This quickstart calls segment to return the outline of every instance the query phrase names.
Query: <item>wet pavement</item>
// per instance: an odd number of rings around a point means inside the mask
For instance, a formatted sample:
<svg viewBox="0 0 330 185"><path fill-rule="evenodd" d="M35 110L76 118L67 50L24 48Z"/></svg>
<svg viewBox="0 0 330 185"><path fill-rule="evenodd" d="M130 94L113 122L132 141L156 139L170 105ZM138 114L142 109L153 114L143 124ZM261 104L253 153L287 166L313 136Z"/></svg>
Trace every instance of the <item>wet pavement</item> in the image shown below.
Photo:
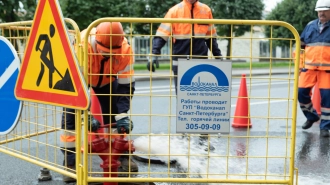
<svg viewBox="0 0 330 185"><path fill-rule="evenodd" d="M155 177L167 177L170 172L173 178L186 178L187 176L181 173L189 169L199 173L195 177L202 178L204 173L225 174L227 169L231 174L238 173L244 174L247 170L253 174L276 173L282 173L286 169L290 159L282 156L288 156L290 141L287 136L291 134L290 120L282 118L291 117L292 105L286 101L272 101L255 99L250 102L252 128L249 129L245 128L232 128L230 133L231 139L225 136L221 137L212 137L211 142L216 149L209 154L218 157L208 161L207 156L198 156L190 159L196 164L187 168L187 159L179 156L167 157L152 156L153 162L149 165L149 161L142 161L134 159L139 166L141 174L134 178ZM295 166L299 171L299 185L308 185L312 184L329 185L330 149L330 142L329 138L323 138L319 136L319 130L318 123L315 123L312 128L306 130L302 130L301 126L306 120L297 106L297 121L295 155ZM63 185L61 174L51 172L53 178L51 181L43 182L38 182L37 179L40 167L13 157L0 153L0 185L4 184L23 185L27 184L36 185ZM280 98L287 97L288 93L288 83L275 82L269 93L267 83L263 83L255 82L260 84L248 92L255 97L261 97L265 94ZM186 149L187 146L193 147L192 154L208 154L204 149L205 147L198 145L198 137L194 137L189 140L181 137L172 137L170 141L178 154ZM152 129L153 133L175 133L175 120L170 120L173 127L168 128L166 124L170 121L166 118L159 117L151 120L153 123ZM29 146L26 142L16 143L23 146L23 152L27 152L34 153L39 150L40 156L45 155L46 151L57 155L47 160L61 163L62 155L59 150L54 150ZM168 99L159 97L153 109L153 114L162 114L170 109L175 109L175 99L173 99L170 105ZM149 98L134 98L135 106L131 109L138 114L145 112L149 110ZM163 138L152 137L152 143L154 149L153 153L166 153L167 140ZM146 150L145 143L150 142L143 136L136 136L135 139L136 146L143 155L143 150ZM160 86L158 94L168 93L168 81L160 80L154 84ZM133 129L135 134L145 134L149 127L147 124L141 124ZM96 155L92 161L93 171L97 172L102 170L99 166L101 161ZM233 81L233 87L232 94L237 96L239 85L239 79ZM149 117L138 117L134 119L136 123L142 123L149 122ZM48 143L57 142L55 138L59 138L59 134L52 134L48 135ZM232 98L232 113L234 115L236 99ZM158 183L153 183L157 185L180 184L178 183ZM137 94L142 93L143 88L137 87ZM175 161L175 164L168 165L166 161ZM144 84L140 82L142 86L149 87L148 81ZM159 174L149 174L146 172L158 172ZM231 156L234 158L229 159L224 156ZM263 156L273 156L266 158ZM262 174L261 176L255 178L262 178ZM209 166L208 170L205 166Z"/></svg>

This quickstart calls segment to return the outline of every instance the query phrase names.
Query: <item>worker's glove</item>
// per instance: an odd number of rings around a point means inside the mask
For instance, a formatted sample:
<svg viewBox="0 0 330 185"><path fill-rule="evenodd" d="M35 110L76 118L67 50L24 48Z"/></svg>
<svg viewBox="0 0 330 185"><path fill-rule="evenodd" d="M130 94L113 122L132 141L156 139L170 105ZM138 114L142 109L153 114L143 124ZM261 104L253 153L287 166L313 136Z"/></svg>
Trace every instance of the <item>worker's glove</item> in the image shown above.
<svg viewBox="0 0 330 185"><path fill-rule="evenodd" d="M133 128L133 123L129 118L127 115L128 114L120 114L122 115L115 116L117 127L118 134L119 133L125 133L129 134L130 132Z"/></svg>
<svg viewBox="0 0 330 185"><path fill-rule="evenodd" d="M159 64L158 57L156 56L152 56L151 61L150 58L147 64L147 68L149 72L151 68L152 72L155 72L155 68L159 68Z"/></svg>
<svg viewBox="0 0 330 185"><path fill-rule="evenodd" d="M101 123L92 116L88 116L88 131L93 132L98 132L96 131L100 128L101 124Z"/></svg>

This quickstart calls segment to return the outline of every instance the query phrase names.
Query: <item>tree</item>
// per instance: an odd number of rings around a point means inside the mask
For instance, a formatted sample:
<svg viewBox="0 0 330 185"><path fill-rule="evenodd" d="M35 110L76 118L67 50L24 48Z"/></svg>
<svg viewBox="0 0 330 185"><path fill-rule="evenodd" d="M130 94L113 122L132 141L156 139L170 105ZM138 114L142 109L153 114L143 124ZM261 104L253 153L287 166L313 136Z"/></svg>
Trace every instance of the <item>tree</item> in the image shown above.
<svg viewBox="0 0 330 185"><path fill-rule="evenodd" d="M13 22L29 20L33 20L34 14L36 7L36 1L34 0L0 0L0 23L2 22L6 23ZM14 29L8 30L10 29L4 29L4 31L0 34L3 36L8 37L6 36L17 37L18 35L22 35L21 36L26 34L25 32ZM14 40L16 39L10 39L16 50L18 50L18 45L25 42L24 40L20 39Z"/></svg>
<svg viewBox="0 0 330 185"><path fill-rule="evenodd" d="M208 5L212 10L214 19L233 19L254 20L258 20L262 19L262 15L264 7L262 0L238 0L224 1L216 0L218 1L210 0L203 0L202 2ZM251 26L237 25L233 25L233 31L231 25L217 25L217 32L219 36L231 37L231 32L236 37L242 36L245 33L251 31ZM227 56L230 56L232 39L230 38L225 39L228 40L227 51Z"/></svg>
<svg viewBox="0 0 330 185"><path fill-rule="evenodd" d="M128 17L130 14L130 6L135 0L98 0L96 4L96 0L87 0L65 1L61 0L61 5L64 17L72 18L78 25L80 29L84 29L88 27L91 23L97 19L104 17Z"/></svg>
<svg viewBox="0 0 330 185"><path fill-rule="evenodd" d="M153 18L158 18L163 17L169 8L178 3L178 0L110 0L98 0L96 4L94 0L76 0L76 3L70 2L69 4L67 0L60 0L60 1L64 16L73 19L78 25L82 29L86 28L90 23L99 18L106 17L130 17ZM146 34L150 35L150 26L151 24L146 22L146 23L133 24L133 33ZM154 34L159 24L153 24L153 32ZM123 23L123 27L131 25Z"/></svg>
<svg viewBox="0 0 330 185"><path fill-rule="evenodd" d="M12 22L28 20L32 20L34 15L34 11L36 7L36 1L34 0L0 0L0 8L1 6L0 13L0 22Z"/></svg>
<svg viewBox="0 0 330 185"><path fill-rule="evenodd" d="M179 3L179 1L177 0L147 0L149 1L143 0L135 0L134 3L134 13L135 17L152 18L163 18L167 12L169 8ZM155 34L157 29L160 24L161 23L154 23L152 27L152 32L150 27L152 23L147 23L137 24L134 26L134 30L136 33L149 35L150 34Z"/></svg>
<svg viewBox="0 0 330 185"><path fill-rule="evenodd" d="M317 14L315 11L315 5L317 0L305 1L307 0L284 0L276 6L266 18L268 20L280 20L289 23L294 27L295 27L298 33L302 33L305 26L311 21L317 18ZM272 31L272 36L271 33L271 28L266 26L266 36L276 38L293 38L291 31L283 27L274 27ZM274 40L273 44L276 46L289 46L290 43L286 41Z"/></svg>

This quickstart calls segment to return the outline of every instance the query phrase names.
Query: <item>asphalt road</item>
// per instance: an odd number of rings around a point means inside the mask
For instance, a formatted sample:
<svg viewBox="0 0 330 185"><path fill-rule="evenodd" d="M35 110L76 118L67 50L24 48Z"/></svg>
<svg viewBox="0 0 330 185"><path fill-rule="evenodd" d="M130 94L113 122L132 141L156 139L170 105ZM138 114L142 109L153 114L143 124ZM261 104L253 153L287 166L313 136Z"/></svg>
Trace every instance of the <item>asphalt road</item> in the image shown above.
<svg viewBox="0 0 330 185"><path fill-rule="evenodd" d="M144 163L137 161L141 171L148 171L167 172L170 168L170 172L174 173L183 169L188 169L203 174L207 169L209 173L222 173L229 169L231 173L244 173L247 171L254 174L273 173L280 173L283 169L283 163L289 162L280 158L271 158L267 159L255 158L248 159L243 156L281 156L286 155L287 149L290 142L285 139L280 139L291 133L291 127L286 125L289 122L282 118L291 117L292 105L285 100L288 96L292 97L292 83L288 83L287 75L275 75L270 82L268 76L260 76L260 78L252 81L247 80L248 92L253 99L250 100L250 107L252 127L249 131L250 136L258 136L250 139L235 137L228 141L227 137L212 138L211 142L217 149L213 152L218 155L235 155L244 157L227 161L223 159L217 159L206 169L207 163L197 158L191 159L196 165L191 165L186 168L187 158L176 156L169 160L176 160L177 164L170 167L166 165L154 165L149 166ZM174 89L169 87L170 82L166 80L153 81L152 90L150 90L150 82L141 81L137 83L136 95L133 99L132 112L139 114L155 114L152 118L149 116L137 116L133 118L135 126L133 134L158 133L176 133L175 121L174 117L170 119L160 115L169 114L174 114L176 109L176 99L174 96L169 100L168 95L175 95ZM330 161L329 138L319 138L319 129L317 124L307 131L302 131L301 126L305 119L298 106L297 113L297 131L296 144L295 165L299 170L299 185L308 185L312 184L329 185L329 171ZM47 182L38 182L37 178L38 176L40 167L1 153L0 156L0 185L5 185L9 184L16 185L57 185L62 184L62 176L56 172L51 172L53 179ZM37 151L42 155L46 155L47 151L56 153L55 157L48 160L53 160L59 164L63 157L59 151L53 151L44 147L30 146L25 143L15 143L20 145L24 152L28 151L32 153ZM155 137L150 145L153 153L166 152L164 149L167 144L168 140L160 137ZM188 140L174 137L169 141L176 151L180 154L180 148L186 145ZM136 147L141 150L136 152L143 152L146 148L145 143L149 141L145 136L134 136ZM247 132L247 128L231 128L230 135L235 136L246 136ZM240 78L234 78L232 81L232 96L237 96L240 85ZM39 137L46 140L50 143L57 142L59 138L59 133L53 133L44 138ZM234 114L236 106L236 98L231 98L231 115ZM204 148L196 146L192 153L205 153ZM92 168L99 169L100 160L94 159ZM269 140L259 139L260 136L271 136ZM197 138L191 138L191 143L197 143ZM150 98L151 91L156 97ZM148 176L142 173L141 177ZM272 97L272 99L267 99L267 97ZM155 183L158 184L167 184L165 183ZM176 177L181 175L173 175ZM267 116L269 120L265 119Z"/></svg>

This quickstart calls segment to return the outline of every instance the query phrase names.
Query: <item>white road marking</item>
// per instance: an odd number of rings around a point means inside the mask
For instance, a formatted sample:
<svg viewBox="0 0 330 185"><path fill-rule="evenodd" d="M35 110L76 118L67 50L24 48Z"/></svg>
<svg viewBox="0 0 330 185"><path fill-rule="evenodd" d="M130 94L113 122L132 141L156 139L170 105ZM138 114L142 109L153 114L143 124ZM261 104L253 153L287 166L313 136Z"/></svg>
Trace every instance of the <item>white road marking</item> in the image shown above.
<svg viewBox="0 0 330 185"><path fill-rule="evenodd" d="M143 94L153 92L151 93L162 92L169 92L169 90L170 86L152 86L150 91L150 87L137 87L135 93L136 94ZM269 84L270 83L263 82L262 83L258 83L252 84L251 85L247 84L247 87L254 86L268 86ZM288 84L288 82L274 82L270 84L272 85L279 85ZM240 82L239 84L234 84L230 87L238 87L240 86ZM174 92L174 86L172 86L171 91ZM293 81L290 82L293 83Z"/></svg>
<svg viewBox="0 0 330 185"><path fill-rule="evenodd" d="M15 58L5 71L0 77L0 90L3 86L9 79L19 67L19 63L15 60L18 60Z"/></svg>
<svg viewBox="0 0 330 185"><path fill-rule="evenodd" d="M142 87L136 88L135 94L143 94L150 93L169 92L169 86L152 86L152 88L150 91L150 87ZM250 105L257 105L277 103L287 102L291 100L273 100L271 101L267 101L253 102L251 103L250 101ZM269 84L270 83L266 83L262 82L262 83L251 84L251 86L268 86ZM288 82L274 82L270 85L275 85L288 84ZM240 83L236 84L233 84L232 87L239 87L240 85ZM173 93L174 96L175 94L174 86L172 86L171 90ZM236 104L232 104L231 107L236 107ZM295 81L289 81L292 83Z"/></svg>
<svg viewBox="0 0 330 185"><path fill-rule="evenodd" d="M290 100L276 100L272 101L267 101L255 102L248 104L251 105L258 105L266 104L270 103L268 104L277 103L287 102ZM232 104L231 107L236 107L236 104Z"/></svg>

